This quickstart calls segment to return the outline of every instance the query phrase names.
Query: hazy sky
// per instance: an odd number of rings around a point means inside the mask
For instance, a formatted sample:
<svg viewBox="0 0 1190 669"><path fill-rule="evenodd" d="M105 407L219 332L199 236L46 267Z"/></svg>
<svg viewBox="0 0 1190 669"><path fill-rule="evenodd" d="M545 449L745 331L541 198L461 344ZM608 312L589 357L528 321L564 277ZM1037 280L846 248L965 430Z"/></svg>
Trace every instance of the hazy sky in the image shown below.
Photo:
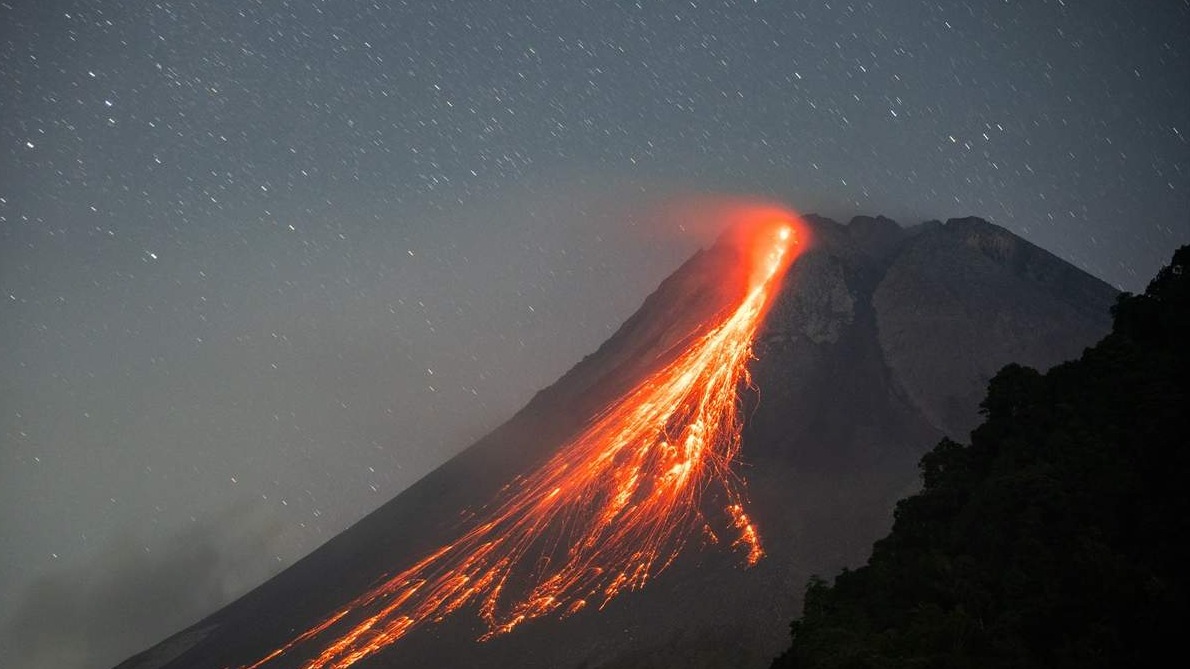
<svg viewBox="0 0 1190 669"><path fill-rule="evenodd" d="M691 192L752 193L836 217L882 213L907 223L961 215L984 216L1125 289L1139 290L1190 231L1190 4L1184 1L929 2L474 2L310 0L222 2L6 0L0 6L0 587L0 666L106 666L186 623L320 544L502 420L604 339L704 239L652 214L656 200Z"/></svg>

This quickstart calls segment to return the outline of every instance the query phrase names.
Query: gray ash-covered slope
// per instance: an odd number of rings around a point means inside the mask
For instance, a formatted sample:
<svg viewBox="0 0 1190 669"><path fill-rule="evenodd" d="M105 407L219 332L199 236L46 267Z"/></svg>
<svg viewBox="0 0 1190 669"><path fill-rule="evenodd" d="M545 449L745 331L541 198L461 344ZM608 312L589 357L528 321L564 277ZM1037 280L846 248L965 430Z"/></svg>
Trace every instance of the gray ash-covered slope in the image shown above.
<svg viewBox="0 0 1190 669"><path fill-rule="evenodd" d="M357 667L733 667L764 666L787 645L787 624L800 609L800 596L808 576L863 562L870 544L888 529L892 504L916 485L916 460L945 433L962 441L977 419L983 385L1000 366L1013 360L1044 368L1075 356L1108 331L1116 290L997 226L970 217L903 229L889 219L860 217L845 226L814 215L807 218L813 245L793 266L759 336L740 473L748 480L749 507L762 533L768 557L746 570L741 556L722 548L691 548L643 590L618 596L604 611L584 611L568 619L534 621L486 643L472 641L484 630L468 611L414 633ZM739 265L731 247L718 245L696 255L670 276L610 340L534 399L509 422L274 579L191 628L124 663L122 669L221 667L253 662L364 590L380 576L401 568L453 536L463 510L479 508L516 474L531 469L600 407L687 341L698 324L734 298L724 276ZM269 667L297 666L297 652L276 659Z"/></svg>

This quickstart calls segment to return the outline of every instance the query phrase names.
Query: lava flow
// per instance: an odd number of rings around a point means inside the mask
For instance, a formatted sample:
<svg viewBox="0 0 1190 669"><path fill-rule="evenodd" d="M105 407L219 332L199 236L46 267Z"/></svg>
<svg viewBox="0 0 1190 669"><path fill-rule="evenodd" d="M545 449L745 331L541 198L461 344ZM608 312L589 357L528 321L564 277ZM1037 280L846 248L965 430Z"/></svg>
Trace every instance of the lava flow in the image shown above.
<svg viewBox="0 0 1190 669"><path fill-rule="evenodd" d="M473 607L486 624L485 638L507 633L522 622L550 614L566 617L590 605L600 609L619 593L640 588L675 559L690 539L701 534L718 541L702 502L718 501L724 514L714 522L734 534L732 544L751 566L764 556L758 532L745 510L740 481L731 469L741 444L738 390L747 382L753 337L790 261L802 250L796 216L766 209L762 221L753 221L746 234L748 252L742 253L748 284L741 297L683 351L606 408L533 473L517 478L475 526L398 574L388 578L247 669L255 669L285 654L301 652L305 669L342 669L389 646L417 627L438 622L464 607Z"/></svg>

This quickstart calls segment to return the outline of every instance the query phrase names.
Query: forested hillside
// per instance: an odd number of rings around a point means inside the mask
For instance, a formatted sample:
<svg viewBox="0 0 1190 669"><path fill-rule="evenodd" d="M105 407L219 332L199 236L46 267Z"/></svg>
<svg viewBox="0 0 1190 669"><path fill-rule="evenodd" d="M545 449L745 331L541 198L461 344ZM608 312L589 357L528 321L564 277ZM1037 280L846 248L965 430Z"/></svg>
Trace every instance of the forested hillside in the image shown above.
<svg viewBox="0 0 1190 669"><path fill-rule="evenodd" d="M945 439L921 460L923 491L898 503L892 532L876 544L866 566L840 573L832 584L815 578L807 588L803 617L792 624L793 647L775 661L773 667L1052 667L1160 666L1180 644L1184 620L1190 619L1188 582L1190 511L1190 297L1190 247L1182 247L1142 295L1123 295L1113 310L1113 332L1077 359L1042 374L1025 366L1008 365L991 380L982 408L984 422L972 433L970 446Z"/></svg>

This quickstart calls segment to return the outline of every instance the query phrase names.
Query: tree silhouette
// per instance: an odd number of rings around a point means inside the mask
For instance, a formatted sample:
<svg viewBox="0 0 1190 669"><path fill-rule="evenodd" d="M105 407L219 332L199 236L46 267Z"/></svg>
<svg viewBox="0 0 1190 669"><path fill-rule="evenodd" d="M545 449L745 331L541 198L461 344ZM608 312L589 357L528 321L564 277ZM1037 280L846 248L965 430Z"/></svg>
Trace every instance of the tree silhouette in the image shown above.
<svg viewBox="0 0 1190 669"><path fill-rule="evenodd" d="M1009 364L991 380L982 408L984 422L972 433L970 446L945 439L921 459L923 491L898 503L892 532L875 544L867 565L840 573L832 584L814 577L807 587L802 618L792 623L792 646L773 667L1067 667L1158 666L1180 646L1181 621L1189 619L1190 505L1190 289L1190 246L1179 249L1142 295L1122 295L1113 310L1113 332L1078 359L1045 372Z"/></svg>

